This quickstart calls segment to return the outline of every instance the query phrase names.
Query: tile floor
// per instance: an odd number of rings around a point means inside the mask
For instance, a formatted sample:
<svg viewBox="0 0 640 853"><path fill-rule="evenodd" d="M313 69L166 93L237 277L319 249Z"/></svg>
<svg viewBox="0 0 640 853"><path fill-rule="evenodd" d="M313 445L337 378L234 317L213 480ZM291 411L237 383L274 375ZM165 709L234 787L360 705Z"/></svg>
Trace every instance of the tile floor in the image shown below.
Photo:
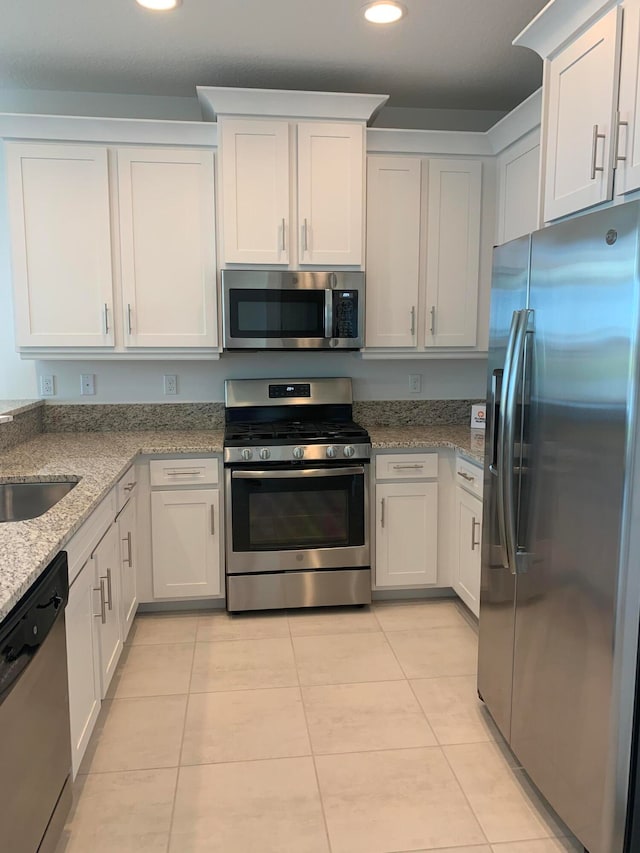
<svg viewBox="0 0 640 853"><path fill-rule="evenodd" d="M57 853L352 853L393 853L434 850L444 853L552 853L581 850L528 783L477 699L475 688L477 631L459 601L443 600L417 603L383 603L364 609L319 610L229 617L226 613L142 615L135 622L74 788L75 803Z"/></svg>

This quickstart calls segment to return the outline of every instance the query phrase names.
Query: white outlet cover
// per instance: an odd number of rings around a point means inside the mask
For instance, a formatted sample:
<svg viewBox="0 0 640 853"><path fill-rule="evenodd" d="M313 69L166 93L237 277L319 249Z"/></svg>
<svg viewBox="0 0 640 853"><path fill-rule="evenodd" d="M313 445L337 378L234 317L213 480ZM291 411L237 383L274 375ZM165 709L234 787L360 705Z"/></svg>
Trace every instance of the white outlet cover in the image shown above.
<svg viewBox="0 0 640 853"><path fill-rule="evenodd" d="M165 395L177 395L177 375L170 374L166 374L163 378L164 386L164 391Z"/></svg>
<svg viewBox="0 0 640 853"><path fill-rule="evenodd" d="M412 393L420 393L422 389L422 374L410 374L409 377L409 388Z"/></svg>
<svg viewBox="0 0 640 853"><path fill-rule="evenodd" d="M55 396L55 377L52 375L40 375L40 390L41 396L46 397Z"/></svg>

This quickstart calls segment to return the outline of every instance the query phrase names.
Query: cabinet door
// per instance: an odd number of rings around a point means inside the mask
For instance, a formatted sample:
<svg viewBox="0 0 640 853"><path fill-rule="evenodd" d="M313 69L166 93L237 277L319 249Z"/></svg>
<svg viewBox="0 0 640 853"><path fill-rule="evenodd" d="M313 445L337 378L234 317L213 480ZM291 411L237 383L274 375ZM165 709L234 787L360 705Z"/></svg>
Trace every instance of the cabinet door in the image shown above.
<svg viewBox="0 0 640 853"><path fill-rule="evenodd" d="M221 591L220 570L220 543L219 490L208 490L184 489L153 492L151 496L152 518L153 585L155 598L199 597L219 595Z"/></svg>
<svg viewBox="0 0 640 853"><path fill-rule="evenodd" d="M69 598L65 613L71 742L73 778L76 776L99 712L101 704L101 689L96 614L100 616L99 609L95 610L94 579L93 567L90 560L78 574L69 591Z"/></svg>
<svg viewBox="0 0 640 853"><path fill-rule="evenodd" d="M611 163L611 142L616 106L622 11L619 6L614 8L550 62L547 69L548 95L545 162L545 179L544 220L550 221L612 198L613 178Z"/></svg>
<svg viewBox="0 0 640 853"><path fill-rule="evenodd" d="M640 0L625 0L619 99L619 129L618 150L614 153L616 170L615 185L617 195L640 189Z"/></svg>
<svg viewBox="0 0 640 853"><path fill-rule="evenodd" d="M290 209L289 186L289 124L285 121L270 121L222 118L218 123L220 152L223 239L222 260L224 264L237 263L264 264L285 264L289 263Z"/></svg>
<svg viewBox="0 0 640 853"><path fill-rule="evenodd" d="M457 570L454 585L455 590L463 601L475 615L479 617L479 608L481 565L482 501L460 488L456 488L456 500Z"/></svg>
<svg viewBox="0 0 640 853"><path fill-rule="evenodd" d="M127 347L215 347L217 342L216 280L213 153L205 150L155 149L140 148L118 150L118 174L121 260L125 342Z"/></svg>
<svg viewBox="0 0 640 853"><path fill-rule="evenodd" d="M367 247L366 258L367 280L366 307L366 345L373 347L415 347L419 281L421 175L421 161L417 158L370 157L368 161L367 202Z"/></svg>
<svg viewBox="0 0 640 853"><path fill-rule="evenodd" d="M530 233L538 228L538 206L540 163L540 133L538 129L512 145L498 157L498 226L497 243L502 244Z"/></svg>
<svg viewBox="0 0 640 853"><path fill-rule="evenodd" d="M427 313L425 342L427 347L447 347L474 346L476 342L481 216L482 162L471 160L433 159L429 163L426 280Z"/></svg>
<svg viewBox="0 0 640 853"><path fill-rule="evenodd" d="M106 148L65 145L8 143L6 147L7 175L17 347L105 347L114 345L114 332L108 165Z"/></svg>
<svg viewBox="0 0 640 853"><path fill-rule="evenodd" d="M438 487L436 482L424 483L404 483L376 485L376 585L380 587L409 586L419 586L437 583L437 521Z"/></svg>
<svg viewBox="0 0 640 853"><path fill-rule="evenodd" d="M364 127L358 124L309 122L298 124L298 224L300 239L300 263L324 265L362 265L362 255L364 196Z"/></svg>
<svg viewBox="0 0 640 853"><path fill-rule="evenodd" d="M132 496L118 518L120 554L121 621L123 643L127 637L137 610L137 586L136 582L137 560L137 515L136 510L137 504L135 496Z"/></svg>
<svg viewBox="0 0 640 853"><path fill-rule="evenodd" d="M113 523L92 554L94 565L96 594L97 600L99 651L101 689L102 699L105 696L119 659L123 647L121 628L120 559L118 525Z"/></svg>

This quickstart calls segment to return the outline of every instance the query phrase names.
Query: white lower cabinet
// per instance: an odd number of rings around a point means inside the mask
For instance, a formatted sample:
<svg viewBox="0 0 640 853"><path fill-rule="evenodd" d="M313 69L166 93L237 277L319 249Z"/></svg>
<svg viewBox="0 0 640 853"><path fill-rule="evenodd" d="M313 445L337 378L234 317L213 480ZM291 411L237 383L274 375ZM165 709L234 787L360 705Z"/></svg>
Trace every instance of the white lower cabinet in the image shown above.
<svg viewBox="0 0 640 853"><path fill-rule="evenodd" d="M95 596L98 630L99 668L102 698L104 698L116 668L123 645L121 630L121 617L120 555L118 525L112 524L94 551L92 557L94 568Z"/></svg>
<svg viewBox="0 0 640 853"><path fill-rule="evenodd" d="M456 592L477 618L479 614L481 563L482 500L459 486L456 488L455 507L455 532L457 545L456 562L454 578L454 588Z"/></svg>
<svg viewBox="0 0 640 853"><path fill-rule="evenodd" d="M184 488L152 491L151 498L153 576L153 590L155 598L174 598L217 596L221 594L220 506L218 489Z"/></svg>
<svg viewBox="0 0 640 853"><path fill-rule="evenodd" d="M438 579L437 551L438 503L438 482L395 482L376 485L376 587L422 586L436 584Z"/></svg>
<svg viewBox="0 0 640 853"><path fill-rule="evenodd" d="M120 513L117 520L119 537L120 557L121 618L122 640L126 641L130 629L137 610L137 585L136 581L137 561L137 515L136 511L137 503L135 496L132 496Z"/></svg>
<svg viewBox="0 0 640 853"><path fill-rule="evenodd" d="M94 571L92 562L88 561L78 574L69 591L69 598L65 612L71 741L73 777L77 775L80 764L100 710L101 696L97 625L95 615Z"/></svg>

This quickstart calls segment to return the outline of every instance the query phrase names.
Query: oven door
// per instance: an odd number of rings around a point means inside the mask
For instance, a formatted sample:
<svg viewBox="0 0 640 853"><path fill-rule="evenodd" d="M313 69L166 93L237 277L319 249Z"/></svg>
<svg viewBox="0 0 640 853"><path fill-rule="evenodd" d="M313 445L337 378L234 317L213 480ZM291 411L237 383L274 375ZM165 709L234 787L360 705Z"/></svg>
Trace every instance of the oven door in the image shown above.
<svg viewBox="0 0 640 853"><path fill-rule="evenodd" d="M267 470L226 469L227 529L227 574L233 574L369 566L368 495L369 466L365 464L349 466L289 468L279 465Z"/></svg>
<svg viewBox="0 0 640 853"><path fill-rule="evenodd" d="M332 326L332 291L323 289L299 288L284 289L272 288L227 287L224 294L224 346L228 349L287 349L328 347Z"/></svg>

